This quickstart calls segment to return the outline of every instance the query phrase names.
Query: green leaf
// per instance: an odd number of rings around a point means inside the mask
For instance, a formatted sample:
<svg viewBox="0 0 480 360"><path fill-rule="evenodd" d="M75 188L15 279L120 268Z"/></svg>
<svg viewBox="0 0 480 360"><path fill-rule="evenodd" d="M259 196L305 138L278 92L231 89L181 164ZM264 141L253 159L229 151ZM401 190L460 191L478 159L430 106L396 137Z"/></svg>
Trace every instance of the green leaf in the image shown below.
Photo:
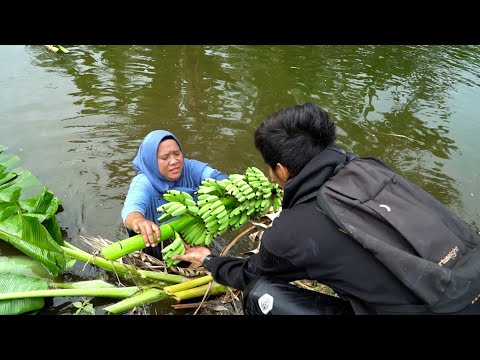
<svg viewBox="0 0 480 360"><path fill-rule="evenodd" d="M9 148L2 145L0 145L0 153L7 150Z"/></svg>
<svg viewBox="0 0 480 360"><path fill-rule="evenodd" d="M53 216L53 217L46 219L42 224L46 229L52 237L56 243L62 246L64 245L64 242L58 220L56 216Z"/></svg>
<svg viewBox="0 0 480 360"><path fill-rule="evenodd" d="M53 216L57 213L58 207L61 202L55 195L44 186L41 193L34 197L27 199L19 201L22 208L26 210L30 213L45 214L49 216Z"/></svg>
<svg viewBox="0 0 480 360"><path fill-rule="evenodd" d="M77 260L76 259L69 256L65 255L66 261L65 270L69 270L70 269L75 265Z"/></svg>
<svg viewBox="0 0 480 360"><path fill-rule="evenodd" d="M0 174L0 185L5 184L9 182L13 179L14 179L19 176L16 173L12 172L6 172ZM6 167L3 168L6 169Z"/></svg>
<svg viewBox="0 0 480 360"><path fill-rule="evenodd" d="M21 192L21 188L17 186L10 186L0 192L0 200L2 201L15 202L19 200Z"/></svg>
<svg viewBox="0 0 480 360"><path fill-rule="evenodd" d="M88 313L93 313L95 312L94 307L90 304L86 306L83 308L83 312L84 311Z"/></svg>
<svg viewBox="0 0 480 360"><path fill-rule="evenodd" d="M5 240L25 254L39 261L47 267L51 273L55 276L61 271L65 269L66 261L63 251L60 246L53 239L45 228L36 217L25 215L16 215L5 220L0 223L0 238Z"/></svg>
<svg viewBox="0 0 480 360"><path fill-rule="evenodd" d="M14 173L15 173L19 174L15 179L12 180L7 183L0 185L0 190L2 190L10 186L17 186L22 188L23 189L31 187L39 184L39 182L30 172L26 171L19 173L19 169L15 169Z"/></svg>
<svg viewBox="0 0 480 360"><path fill-rule="evenodd" d="M82 302L73 302L72 305L77 308L82 309L83 307L83 306Z"/></svg>
<svg viewBox="0 0 480 360"><path fill-rule="evenodd" d="M46 280L50 280L53 278L49 271L38 261L29 257L22 255L17 255L15 256L0 256L0 273L9 273L14 274L21 275L33 278L40 278Z"/></svg>
<svg viewBox="0 0 480 360"><path fill-rule="evenodd" d="M0 292L3 293L38 290L44 290L48 289L48 285L46 281L40 279L32 278L21 275L5 273L6 274L0 274ZM45 306L44 298L21 298L23 299L4 300L0 300L0 315L11 315L20 314L40 309Z"/></svg>
<svg viewBox="0 0 480 360"><path fill-rule="evenodd" d="M17 211L17 206L14 204L10 202L6 202L0 201L0 222L16 213Z"/></svg>
<svg viewBox="0 0 480 360"><path fill-rule="evenodd" d="M0 164L6 167L7 168L11 168L17 164L19 161L20 163L20 157L14 154L1 154L0 157Z"/></svg>

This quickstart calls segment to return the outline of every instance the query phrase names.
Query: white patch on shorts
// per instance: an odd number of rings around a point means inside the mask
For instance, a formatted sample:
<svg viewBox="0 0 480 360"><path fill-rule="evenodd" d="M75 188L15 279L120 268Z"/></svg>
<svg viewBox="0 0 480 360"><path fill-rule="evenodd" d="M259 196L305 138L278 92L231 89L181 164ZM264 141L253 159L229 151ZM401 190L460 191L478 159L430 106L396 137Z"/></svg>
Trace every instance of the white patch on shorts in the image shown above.
<svg viewBox="0 0 480 360"><path fill-rule="evenodd" d="M258 304L262 313L266 315L267 314L273 309L273 305L274 299L270 294L267 293L263 295L258 299Z"/></svg>

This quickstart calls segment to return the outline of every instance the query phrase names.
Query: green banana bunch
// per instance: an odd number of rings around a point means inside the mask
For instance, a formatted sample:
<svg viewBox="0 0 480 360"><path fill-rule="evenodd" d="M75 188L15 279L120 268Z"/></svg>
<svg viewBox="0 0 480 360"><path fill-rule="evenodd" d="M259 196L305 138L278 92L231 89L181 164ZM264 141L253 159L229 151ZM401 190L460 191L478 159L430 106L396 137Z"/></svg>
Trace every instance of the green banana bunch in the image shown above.
<svg viewBox="0 0 480 360"><path fill-rule="evenodd" d="M166 262L167 268L177 264L181 261L172 259L173 255L184 255L186 250L183 241L178 232L175 232L175 238L172 243L167 246L161 250L163 259Z"/></svg>
<svg viewBox="0 0 480 360"><path fill-rule="evenodd" d="M196 201L190 194L175 190L168 190L163 196L168 202L157 208L158 212L163 212L159 219L160 222L167 220L179 215L187 214L197 220L193 224L182 230L182 236L189 245L204 245L209 246L214 238L230 230L238 229L249 219L257 219L266 214L273 207L275 212L280 209L283 197L283 190L276 184L269 181L262 171L255 167L248 167L244 174L232 174L226 179L219 181L212 179L203 180L196 193Z"/></svg>

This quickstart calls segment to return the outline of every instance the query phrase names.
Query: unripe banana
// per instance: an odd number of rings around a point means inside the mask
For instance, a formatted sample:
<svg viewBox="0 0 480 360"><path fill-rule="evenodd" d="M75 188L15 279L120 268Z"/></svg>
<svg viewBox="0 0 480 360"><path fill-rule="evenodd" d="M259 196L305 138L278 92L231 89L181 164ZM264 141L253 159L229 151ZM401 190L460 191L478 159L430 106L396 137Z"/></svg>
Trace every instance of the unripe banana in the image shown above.
<svg viewBox="0 0 480 360"><path fill-rule="evenodd" d="M189 212L194 215L195 215L199 212L199 208L195 205L196 206L187 206L187 208L188 212Z"/></svg>
<svg viewBox="0 0 480 360"><path fill-rule="evenodd" d="M212 211L211 215L214 216L215 216L221 213L226 210L225 206L222 204L219 205L221 206L216 207L214 211Z"/></svg>
<svg viewBox="0 0 480 360"><path fill-rule="evenodd" d="M166 213L164 213L158 218L158 222L160 222L160 223L167 220L173 217L170 214L165 212Z"/></svg>
<svg viewBox="0 0 480 360"><path fill-rule="evenodd" d="M200 201L201 199L202 201L209 198L209 197L213 195L207 194L202 194L198 196L198 200Z"/></svg>
<svg viewBox="0 0 480 360"><path fill-rule="evenodd" d="M237 216L235 215L240 215L241 211L241 207L239 206L238 206L230 212L230 217Z"/></svg>
<svg viewBox="0 0 480 360"><path fill-rule="evenodd" d="M199 216L203 217L204 214L208 212L213 210L212 205L213 204L207 203L201 207L200 208L197 214Z"/></svg>
<svg viewBox="0 0 480 360"><path fill-rule="evenodd" d="M208 228L212 227L213 225L218 224L218 219L214 216L211 215L206 219L204 221L205 226Z"/></svg>
<svg viewBox="0 0 480 360"><path fill-rule="evenodd" d="M192 246L193 245L197 246L200 245L204 245L206 243L206 239L208 235L208 232L205 232L205 236L200 236L193 240Z"/></svg>
<svg viewBox="0 0 480 360"><path fill-rule="evenodd" d="M218 222L218 224L222 224L222 223L230 221L229 220L229 215L227 211L225 211L219 219L217 216Z"/></svg>
<svg viewBox="0 0 480 360"><path fill-rule="evenodd" d="M218 193L217 189L213 187L209 186L201 186L197 191L198 194L209 194L214 195L212 194Z"/></svg>
<svg viewBox="0 0 480 360"><path fill-rule="evenodd" d="M180 206L175 209L171 214L174 217L181 215L187 212L187 207L185 205L181 204L180 205Z"/></svg>
<svg viewBox="0 0 480 360"><path fill-rule="evenodd" d="M204 243L203 243L205 246L209 246L211 243L213 238L213 234L211 233L207 233L204 240Z"/></svg>
<svg viewBox="0 0 480 360"><path fill-rule="evenodd" d="M229 218L229 226L232 227L237 224L241 217L241 215L239 214Z"/></svg>
<svg viewBox="0 0 480 360"><path fill-rule="evenodd" d="M239 226L243 225L247 220L248 219L248 215L246 211L244 211L241 215L240 219L238 223Z"/></svg>
<svg viewBox="0 0 480 360"><path fill-rule="evenodd" d="M206 211L206 212L201 215L201 217L204 221L210 217L212 212L216 209L211 209L210 207L210 209Z"/></svg>
<svg viewBox="0 0 480 360"><path fill-rule="evenodd" d="M175 202L166 202L157 208L157 212L165 212L170 213L170 208L178 206L179 203Z"/></svg>
<svg viewBox="0 0 480 360"><path fill-rule="evenodd" d="M247 200L246 196L243 195L239 197L238 196L237 200L240 204L241 203Z"/></svg>
<svg viewBox="0 0 480 360"><path fill-rule="evenodd" d="M218 235L222 235L228 228L228 222L224 222L224 223L220 225L218 229L216 234Z"/></svg>
<svg viewBox="0 0 480 360"><path fill-rule="evenodd" d="M172 243L162 249L161 252L164 254L170 251L172 251L182 244L182 240L180 236L176 232L176 236Z"/></svg>
<svg viewBox="0 0 480 360"><path fill-rule="evenodd" d="M187 206L187 207L192 206L197 206L197 204L193 199L185 198L183 202L183 204Z"/></svg>

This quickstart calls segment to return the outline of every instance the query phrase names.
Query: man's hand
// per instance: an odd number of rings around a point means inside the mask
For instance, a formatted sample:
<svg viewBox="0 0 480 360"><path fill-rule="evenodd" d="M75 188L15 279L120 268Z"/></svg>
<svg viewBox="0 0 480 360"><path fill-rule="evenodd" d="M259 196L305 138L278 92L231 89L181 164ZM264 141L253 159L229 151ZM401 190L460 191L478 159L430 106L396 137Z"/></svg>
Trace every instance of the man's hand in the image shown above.
<svg viewBox="0 0 480 360"><path fill-rule="evenodd" d="M191 263L195 265L202 266L205 257L211 254L210 249L204 246L191 246L185 243L185 247L186 251L184 255L174 255L171 259L177 260L186 261Z"/></svg>

